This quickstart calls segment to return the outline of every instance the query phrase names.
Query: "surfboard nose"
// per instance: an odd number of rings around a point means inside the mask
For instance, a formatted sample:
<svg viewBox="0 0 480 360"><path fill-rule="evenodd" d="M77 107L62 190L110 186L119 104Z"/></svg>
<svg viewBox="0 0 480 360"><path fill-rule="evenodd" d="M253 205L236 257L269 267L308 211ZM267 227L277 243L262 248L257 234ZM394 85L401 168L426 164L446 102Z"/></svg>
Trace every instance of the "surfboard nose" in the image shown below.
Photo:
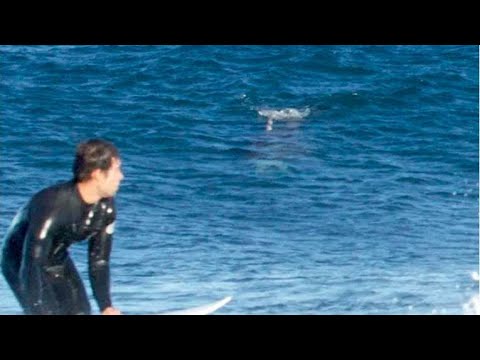
<svg viewBox="0 0 480 360"><path fill-rule="evenodd" d="M213 303L201 306L174 311L169 312L160 314L161 315L206 315L210 314L214 312L228 303L232 300L232 296L228 296Z"/></svg>

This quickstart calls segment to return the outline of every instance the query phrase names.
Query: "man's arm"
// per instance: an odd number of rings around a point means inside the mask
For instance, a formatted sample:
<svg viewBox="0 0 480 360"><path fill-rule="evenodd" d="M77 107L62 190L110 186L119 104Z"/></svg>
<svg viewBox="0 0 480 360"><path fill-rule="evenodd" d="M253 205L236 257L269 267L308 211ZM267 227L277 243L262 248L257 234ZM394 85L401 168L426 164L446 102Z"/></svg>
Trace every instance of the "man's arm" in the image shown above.
<svg viewBox="0 0 480 360"><path fill-rule="evenodd" d="M109 224L97 234L89 240L89 247L88 251L89 255L89 276L93 294L101 312L107 315L120 313L117 309L113 308L110 293L110 257L115 221L115 213L113 213Z"/></svg>
<svg viewBox="0 0 480 360"><path fill-rule="evenodd" d="M44 286L45 282L48 281L46 272L48 264L48 258L51 250L54 234L58 225L58 222L54 212L53 199L49 199L45 197L38 197L31 201L29 212L29 226L26 235L25 246L20 274L24 288L30 313L38 315L51 313L53 307L58 307L56 304L56 298L49 287Z"/></svg>
<svg viewBox="0 0 480 360"><path fill-rule="evenodd" d="M93 295L98 305L101 312L112 306L110 291L110 264L109 264L112 240L112 235L107 233L104 228L100 233L92 237L89 241L89 247L88 251L89 255L89 274L90 282L92 287Z"/></svg>

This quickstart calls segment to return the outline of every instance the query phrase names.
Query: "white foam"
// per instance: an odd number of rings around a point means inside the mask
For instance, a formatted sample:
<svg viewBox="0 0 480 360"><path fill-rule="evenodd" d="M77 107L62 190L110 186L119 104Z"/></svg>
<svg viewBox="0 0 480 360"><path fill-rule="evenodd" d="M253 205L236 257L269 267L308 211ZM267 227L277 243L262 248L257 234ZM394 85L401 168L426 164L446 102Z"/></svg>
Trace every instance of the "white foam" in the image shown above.
<svg viewBox="0 0 480 360"><path fill-rule="evenodd" d="M256 161L256 169L257 173L266 173L270 171L276 171L285 172L288 170L288 166L285 162L278 160L277 160L260 159Z"/></svg>
<svg viewBox="0 0 480 360"><path fill-rule="evenodd" d="M272 120L298 120L302 119L306 117L311 113L309 107L302 111L294 108L286 108L281 110L265 109L258 110L258 114Z"/></svg>
<svg viewBox="0 0 480 360"><path fill-rule="evenodd" d="M468 302L463 305L463 311L465 315L480 315L480 294L479 294L472 296ZM480 279L480 277L478 272L475 271L471 273L471 278L478 283Z"/></svg>
<svg viewBox="0 0 480 360"><path fill-rule="evenodd" d="M480 295L475 295L465 304L463 306L463 310L465 315L480 315Z"/></svg>
<svg viewBox="0 0 480 360"><path fill-rule="evenodd" d="M294 108L286 108L278 110L270 109L262 109L258 110L258 114L267 118L266 130L270 132L273 128L273 121L279 121L277 120L288 121L297 121L301 120L306 117L311 113L309 107L302 111Z"/></svg>

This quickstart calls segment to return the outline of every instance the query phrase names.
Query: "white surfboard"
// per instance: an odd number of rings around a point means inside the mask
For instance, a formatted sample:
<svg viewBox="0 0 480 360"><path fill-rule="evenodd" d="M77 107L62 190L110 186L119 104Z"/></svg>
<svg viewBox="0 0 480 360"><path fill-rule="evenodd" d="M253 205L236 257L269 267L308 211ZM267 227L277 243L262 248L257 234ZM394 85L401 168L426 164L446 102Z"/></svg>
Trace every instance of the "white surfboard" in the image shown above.
<svg viewBox="0 0 480 360"><path fill-rule="evenodd" d="M218 301L208 304L201 306L179 310L163 313L158 314L160 315L207 315L212 313L219 309L225 305L232 300L232 296L228 296Z"/></svg>

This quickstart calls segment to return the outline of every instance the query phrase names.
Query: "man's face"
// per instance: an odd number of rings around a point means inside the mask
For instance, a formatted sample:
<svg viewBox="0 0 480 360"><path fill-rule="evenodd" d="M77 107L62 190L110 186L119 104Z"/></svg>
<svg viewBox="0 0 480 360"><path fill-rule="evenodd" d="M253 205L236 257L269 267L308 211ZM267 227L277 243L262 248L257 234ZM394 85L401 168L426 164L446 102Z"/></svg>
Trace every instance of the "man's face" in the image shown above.
<svg viewBox="0 0 480 360"><path fill-rule="evenodd" d="M117 158L112 158L112 165L108 170L104 171L100 171L98 178L98 188L99 192L102 197L113 197L119 189L120 183L124 177L121 168L121 160Z"/></svg>

